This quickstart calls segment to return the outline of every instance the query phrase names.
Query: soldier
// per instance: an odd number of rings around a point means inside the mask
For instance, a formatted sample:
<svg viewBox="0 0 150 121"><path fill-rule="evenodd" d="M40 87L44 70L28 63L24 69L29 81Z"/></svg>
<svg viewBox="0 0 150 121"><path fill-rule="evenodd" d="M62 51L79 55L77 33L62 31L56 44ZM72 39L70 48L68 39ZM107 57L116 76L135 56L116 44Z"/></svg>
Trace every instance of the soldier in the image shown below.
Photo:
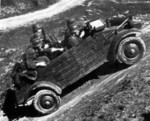
<svg viewBox="0 0 150 121"><path fill-rule="evenodd" d="M40 36L41 36L44 44L48 47L52 46L53 45L51 39L49 39L47 35L46 35L44 30L42 26L38 24L34 24L32 27L33 31L33 35L31 37L30 43L34 37L34 33L38 33L39 35Z"/></svg>
<svg viewBox="0 0 150 121"><path fill-rule="evenodd" d="M43 35L41 35L41 33L36 32L33 37L32 37L30 41L32 46L32 47L36 53L37 56L43 56L43 55L48 57L50 60L54 58L52 58L53 54L53 53L58 52L63 52L64 50L64 48L62 48L54 47L50 45L47 47L45 47L46 45L43 39L44 39Z"/></svg>
<svg viewBox="0 0 150 121"><path fill-rule="evenodd" d="M17 88L17 89L21 89L20 88L23 82L21 79L22 77L26 77L29 81L30 79L30 83L32 83L36 80L37 76L37 69L40 67L45 67L49 62L50 64L50 62L49 58L41 53L43 49L42 46L42 41L39 35L38 34L40 33L35 33L34 36L33 40L31 42L31 46L29 46L24 54L23 53L22 59L21 61L16 63L12 71L11 76L13 80L13 82Z"/></svg>
<svg viewBox="0 0 150 121"><path fill-rule="evenodd" d="M52 47L59 47L57 48L61 47L60 43L58 42L54 35L50 34L52 35L47 35L44 30L42 26L38 24L36 24L32 26L33 30L33 33L37 33L36 32L42 35L40 36L43 36L43 43L45 44L45 48Z"/></svg>
<svg viewBox="0 0 150 121"><path fill-rule="evenodd" d="M68 41L71 46L72 47L79 44L80 38L79 33L80 33L79 29L77 25L74 25L70 27L71 32L69 33L72 34L68 37Z"/></svg>
<svg viewBox="0 0 150 121"><path fill-rule="evenodd" d="M41 33L36 32L32 37L31 41L30 39L31 47L29 47L26 51L26 61L28 68L33 69L31 68L35 69L36 67L37 65L38 67L38 62L42 61L42 60L44 61L43 66L47 66L45 65L48 64L50 61L48 57L41 52L44 50L43 37L42 35L41 37Z"/></svg>
<svg viewBox="0 0 150 121"><path fill-rule="evenodd" d="M75 25L75 19L73 18L69 19L67 21L67 29L65 31L65 36L63 45L66 46L67 46L68 43L67 42L68 38L71 34L71 28L73 25L74 23Z"/></svg>
<svg viewBox="0 0 150 121"><path fill-rule="evenodd" d="M68 49L69 49L74 46L78 44L79 44L79 34L80 32L78 24L74 18L70 18L72 19L68 19L67 22L67 29L65 31L65 36L63 42L62 40L62 45Z"/></svg>
<svg viewBox="0 0 150 121"><path fill-rule="evenodd" d="M22 84L21 77L25 77L29 79L32 83L36 80L37 76L37 70L38 70L42 67L43 67L47 66L50 62L51 55L55 52L59 51L63 52L63 48L57 48L53 47L44 49L46 48L44 48L43 37L40 32L35 32L32 36L30 41L31 45L27 48L26 52L24 53L22 61L20 63L16 63L12 71L12 73L11 75L14 82L13 82L18 89L19 89L21 84Z"/></svg>
<svg viewBox="0 0 150 121"><path fill-rule="evenodd" d="M61 45L57 40L55 36L51 34L52 35L49 35L45 34L45 32L43 28L40 26L42 25L36 24L34 25L33 26L33 33L35 33L35 32L38 33L42 41L43 45L44 52L45 51L47 51L47 53L50 59L52 59L60 55L60 53L61 55L63 51L61 50L64 50ZM33 34L31 38L30 43L33 39L34 37L34 34ZM52 53L48 53L48 49L49 51L50 52L50 47L51 48L51 52Z"/></svg>

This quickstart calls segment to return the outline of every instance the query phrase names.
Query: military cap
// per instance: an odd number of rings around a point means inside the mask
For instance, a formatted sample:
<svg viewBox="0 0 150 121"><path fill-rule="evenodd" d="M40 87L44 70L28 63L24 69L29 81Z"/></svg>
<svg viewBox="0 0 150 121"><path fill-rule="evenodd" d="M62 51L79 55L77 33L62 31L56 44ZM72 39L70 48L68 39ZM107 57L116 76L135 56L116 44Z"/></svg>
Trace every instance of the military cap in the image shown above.
<svg viewBox="0 0 150 121"><path fill-rule="evenodd" d="M34 24L32 27L34 33L38 31L36 30L42 29L42 26L38 24Z"/></svg>

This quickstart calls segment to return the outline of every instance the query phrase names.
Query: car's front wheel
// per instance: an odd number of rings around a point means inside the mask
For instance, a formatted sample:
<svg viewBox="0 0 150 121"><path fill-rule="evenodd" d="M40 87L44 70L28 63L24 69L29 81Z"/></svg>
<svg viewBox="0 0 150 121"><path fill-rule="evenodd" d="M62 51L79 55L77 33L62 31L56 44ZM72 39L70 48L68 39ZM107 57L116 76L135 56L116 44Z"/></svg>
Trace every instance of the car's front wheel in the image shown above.
<svg viewBox="0 0 150 121"><path fill-rule="evenodd" d="M46 90L41 90L36 93L34 98L33 103L35 110L42 114L43 115L49 114L55 111L59 108L60 102L60 97L56 95L53 91L49 90L44 89Z"/></svg>
<svg viewBox="0 0 150 121"><path fill-rule="evenodd" d="M144 42L141 38L137 37L128 37L124 39L119 43L119 44L117 52L117 57L118 61L127 65L132 65L139 61L144 55L146 50L146 47Z"/></svg>

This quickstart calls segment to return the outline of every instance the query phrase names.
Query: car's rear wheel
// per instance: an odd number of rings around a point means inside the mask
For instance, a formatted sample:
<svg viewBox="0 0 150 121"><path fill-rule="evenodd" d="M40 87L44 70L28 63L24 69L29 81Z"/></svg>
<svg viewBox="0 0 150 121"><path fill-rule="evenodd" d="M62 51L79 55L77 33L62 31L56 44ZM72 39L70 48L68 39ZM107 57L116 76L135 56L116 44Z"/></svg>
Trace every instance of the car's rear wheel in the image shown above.
<svg viewBox="0 0 150 121"><path fill-rule="evenodd" d="M49 90L41 90L39 91L35 94L35 96L33 102L34 107L36 111L37 111L41 114L44 115L49 114L55 111L59 108L60 104L60 97L56 95L53 91Z"/></svg>
<svg viewBox="0 0 150 121"><path fill-rule="evenodd" d="M117 57L118 61L127 65L132 65L139 61L144 55L146 50L146 47L144 42L141 38L137 37L128 37L124 39L119 43L119 44L117 52Z"/></svg>

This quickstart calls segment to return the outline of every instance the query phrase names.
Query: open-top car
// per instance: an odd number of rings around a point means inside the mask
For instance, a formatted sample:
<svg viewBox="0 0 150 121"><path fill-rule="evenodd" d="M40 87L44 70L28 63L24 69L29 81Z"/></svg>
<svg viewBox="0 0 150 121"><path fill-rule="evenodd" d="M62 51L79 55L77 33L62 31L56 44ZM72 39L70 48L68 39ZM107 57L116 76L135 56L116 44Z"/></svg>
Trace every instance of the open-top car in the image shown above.
<svg viewBox="0 0 150 121"><path fill-rule="evenodd" d="M28 83L27 78L23 78L22 82L23 82L22 86L19 90L15 90L16 94L17 102L18 107L20 104L26 105L29 101L33 103L31 103L38 112L42 114L49 114L53 112L59 108L61 100L60 97L64 88L74 83L97 68L105 62L108 61L112 63L117 63L115 62L123 63L127 65L132 65L136 63L144 56L146 49L144 41L140 37L140 29L135 27L141 25L136 23L135 25L128 17L122 21L120 25L111 27L112 28L106 28L106 24L100 19L95 20L88 22L88 25L91 30L88 36L84 37L84 39L77 45L66 51L62 54L54 59L45 67L38 70L38 75L36 81L32 83Z"/></svg>

